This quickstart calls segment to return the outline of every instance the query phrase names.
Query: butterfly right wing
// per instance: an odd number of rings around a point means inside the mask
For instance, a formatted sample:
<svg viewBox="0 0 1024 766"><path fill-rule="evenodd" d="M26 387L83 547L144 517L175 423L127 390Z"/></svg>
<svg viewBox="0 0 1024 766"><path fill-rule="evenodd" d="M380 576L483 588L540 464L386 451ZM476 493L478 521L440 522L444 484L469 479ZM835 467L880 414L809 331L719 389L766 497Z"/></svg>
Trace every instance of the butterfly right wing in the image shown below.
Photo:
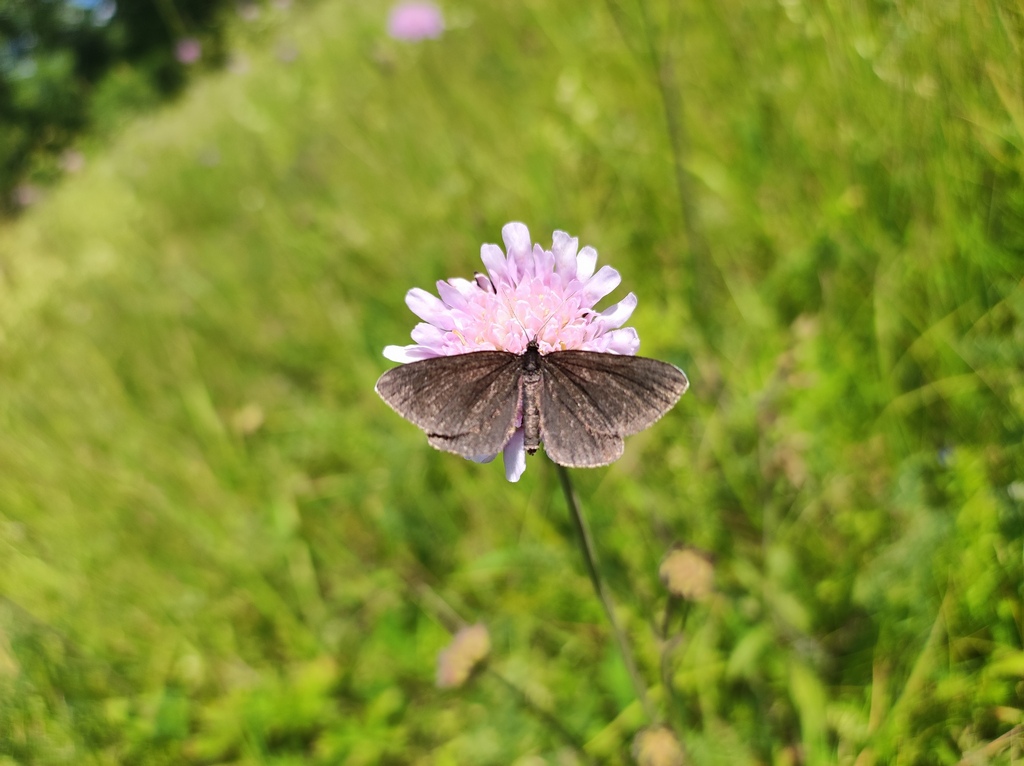
<svg viewBox="0 0 1024 766"><path fill-rule="evenodd" d="M500 452L513 433L520 400L521 363L517 355L500 351L480 351L460 355L436 357L413 362L388 370L378 381L374 389L397 413L425 431L432 447L473 459L491 457Z"/></svg>
<svg viewBox="0 0 1024 766"><path fill-rule="evenodd" d="M650 426L673 407L689 386L685 374L673 365L653 359L626 355L570 350L546 355L542 366L541 417L541 436L545 451L554 462L570 467L593 467L613 463L623 452L623 437L634 434Z"/></svg>

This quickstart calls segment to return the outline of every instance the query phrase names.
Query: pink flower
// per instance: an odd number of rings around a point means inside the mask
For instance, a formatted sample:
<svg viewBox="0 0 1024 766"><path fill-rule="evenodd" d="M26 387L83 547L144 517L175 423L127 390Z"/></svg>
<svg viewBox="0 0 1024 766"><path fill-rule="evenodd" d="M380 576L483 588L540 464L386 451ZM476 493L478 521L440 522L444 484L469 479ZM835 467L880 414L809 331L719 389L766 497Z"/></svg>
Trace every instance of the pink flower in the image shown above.
<svg viewBox="0 0 1024 766"><path fill-rule="evenodd" d="M444 20L439 8L432 3L424 2L405 2L397 5L392 9L388 23L388 34L397 40L416 41L428 38L438 38L444 30Z"/></svg>
<svg viewBox="0 0 1024 766"><path fill-rule="evenodd" d="M180 64L189 65L196 63L201 58L202 52L201 44L198 39L191 37L179 39L175 46L175 57Z"/></svg>
<svg viewBox="0 0 1024 766"><path fill-rule="evenodd" d="M43 193L41 188L31 183L19 183L14 189L12 193L13 199L16 205L21 208L27 208L39 202L43 197Z"/></svg>
<svg viewBox="0 0 1024 766"><path fill-rule="evenodd" d="M86 163L85 157L80 151L73 149L67 149L60 155L59 164L62 170L69 174L75 174L84 169Z"/></svg>
<svg viewBox="0 0 1024 766"><path fill-rule="evenodd" d="M635 328L623 328L638 303L632 292L619 302L598 313L593 307L621 283L619 272L606 265L595 272L597 253L591 246L578 251L578 240L561 231L555 231L550 251L532 243L527 227L521 223L509 223L501 229L507 255L497 245L484 244L480 254L488 273L471 280L456 278L437 283L439 297L417 287L407 292L406 305L423 320L412 331L413 345L385 347L383 354L389 360L404 363L432 357L455 355L484 350L501 350L522 355L531 340L537 340L541 354L562 350L582 350L634 356L640 344ZM525 469L524 431L520 412L513 435L503 449L507 480L517 481ZM484 463L497 455L485 456Z"/></svg>
<svg viewBox="0 0 1024 766"><path fill-rule="evenodd" d="M260 6L256 3L249 0L244 0L238 4L237 9L239 16L244 20L248 22L253 22L259 19L260 13Z"/></svg>

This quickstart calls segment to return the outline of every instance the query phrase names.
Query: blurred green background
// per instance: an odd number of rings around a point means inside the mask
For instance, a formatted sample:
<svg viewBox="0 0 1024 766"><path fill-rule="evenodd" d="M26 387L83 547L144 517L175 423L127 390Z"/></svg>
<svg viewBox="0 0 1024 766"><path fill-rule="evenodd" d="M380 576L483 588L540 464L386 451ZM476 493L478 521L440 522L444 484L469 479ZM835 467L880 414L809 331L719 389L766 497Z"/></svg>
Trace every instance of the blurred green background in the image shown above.
<svg viewBox="0 0 1024 766"><path fill-rule="evenodd" d="M388 7L349 0L324 0L225 23L221 45L237 64L194 77L182 96L108 131L84 132L85 168L54 183L0 237L0 764L628 764L630 741L645 722L574 544L554 469L538 454L519 484L506 484L502 469L436 452L373 394L386 343L405 343L415 319L402 304L406 289L479 270L479 247L518 219L546 246L557 227L596 247L641 299L634 318L644 354L680 364L692 378L691 392L612 467L573 473L607 576L652 695L696 764L1008 764L1024 758L1024 449L1024 6L1018 1L854 2L657 0L445 2L448 31L438 40L402 44L385 35ZM677 540L714 554L716 593L661 628L666 601L657 565ZM492 668L460 690L434 688L435 661L459 618L489 626Z"/></svg>

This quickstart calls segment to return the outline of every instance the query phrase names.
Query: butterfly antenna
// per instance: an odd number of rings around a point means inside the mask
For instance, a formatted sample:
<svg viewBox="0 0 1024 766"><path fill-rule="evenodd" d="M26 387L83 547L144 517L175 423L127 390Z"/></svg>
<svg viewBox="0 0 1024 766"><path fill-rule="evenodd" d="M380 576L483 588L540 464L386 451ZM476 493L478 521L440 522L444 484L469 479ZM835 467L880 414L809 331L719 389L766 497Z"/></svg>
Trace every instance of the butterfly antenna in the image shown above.
<svg viewBox="0 0 1024 766"><path fill-rule="evenodd" d="M509 309L512 316L523 331L525 336L529 339L530 334L525 326L516 313L514 301L501 289L501 285L495 283L488 274L487 278L496 294L500 295L505 301Z"/></svg>
<svg viewBox="0 0 1024 766"><path fill-rule="evenodd" d="M555 309L549 312L548 316L537 330L536 337L539 337L544 328L548 323L550 321L555 318L558 312L566 302L580 292L583 288L583 284L582 284L568 295L564 297Z"/></svg>

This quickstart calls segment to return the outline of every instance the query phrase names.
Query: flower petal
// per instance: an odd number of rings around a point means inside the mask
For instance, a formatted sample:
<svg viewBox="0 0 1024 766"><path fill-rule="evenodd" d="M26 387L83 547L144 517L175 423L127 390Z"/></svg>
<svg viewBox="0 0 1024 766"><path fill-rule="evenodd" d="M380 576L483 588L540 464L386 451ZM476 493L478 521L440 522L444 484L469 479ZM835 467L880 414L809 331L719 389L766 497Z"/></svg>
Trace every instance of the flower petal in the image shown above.
<svg viewBox="0 0 1024 766"><path fill-rule="evenodd" d="M578 238L570 237L566 232L554 231L552 250L555 260L555 272L563 278L565 284L577 276L577 263L576 258L578 246Z"/></svg>
<svg viewBox="0 0 1024 766"><path fill-rule="evenodd" d="M592 247L586 245L579 253L576 257L576 275L579 280L584 281L588 279L593 275L597 260L598 255L596 250Z"/></svg>
<svg viewBox="0 0 1024 766"><path fill-rule="evenodd" d="M517 482L525 471L526 466L525 433L522 427L515 430L503 450L506 479L510 482Z"/></svg>
<svg viewBox="0 0 1024 766"><path fill-rule="evenodd" d="M481 259L487 270L491 281L495 288L502 286L510 286L513 280L505 255L497 245L491 244L486 244L481 247Z"/></svg>
<svg viewBox="0 0 1024 766"><path fill-rule="evenodd" d="M581 291L581 303L585 306L593 306L604 297L614 290L621 282L621 276L616 270L608 266L604 266L587 281Z"/></svg>
<svg viewBox="0 0 1024 766"><path fill-rule="evenodd" d="M535 244L533 250L532 259L533 267L532 272L534 276L546 281L550 281L550 276L554 270L554 257L552 252L543 249L539 244Z"/></svg>
<svg viewBox="0 0 1024 766"><path fill-rule="evenodd" d="M455 324L449 308L439 298L420 288L413 288L406 294L406 304L412 312L425 321L447 330L454 329Z"/></svg>
<svg viewBox="0 0 1024 766"><path fill-rule="evenodd" d="M446 331L428 323L422 322L416 325L411 333L411 337L418 345L423 346L435 351L440 355L444 355L444 346L446 338Z"/></svg>
<svg viewBox="0 0 1024 766"><path fill-rule="evenodd" d="M441 353L420 345L410 345L406 346L388 345L383 351L383 356L388 360L401 363L407 363L429 358L433 358L441 355Z"/></svg>
<svg viewBox="0 0 1024 766"><path fill-rule="evenodd" d="M437 281L438 293L442 301L449 307L453 309L461 309L468 305L468 301L464 294L453 284L443 281ZM468 285L469 283L462 279Z"/></svg>
<svg viewBox="0 0 1024 766"><path fill-rule="evenodd" d="M532 273L532 265L531 261L532 245L528 228L524 224L517 222L511 222L502 227L502 237L508 253L508 260L513 280L518 280L528 273Z"/></svg>
<svg viewBox="0 0 1024 766"><path fill-rule="evenodd" d="M511 222L502 227L502 238L509 255L519 258L530 256L532 249L532 244L528 228L526 225L520 222Z"/></svg>
<svg viewBox="0 0 1024 766"><path fill-rule="evenodd" d="M637 305L637 296L631 292L621 300L606 309L590 321L591 332L596 336L601 335L623 325L631 316Z"/></svg>
<svg viewBox="0 0 1024 766"><path fill-rule="evenodd" d="M628 327L614 330L596 338L593 342L584 344L585 350L590 350L623 355L635 355L639 348L639 338L635 328Z"/></svg>

